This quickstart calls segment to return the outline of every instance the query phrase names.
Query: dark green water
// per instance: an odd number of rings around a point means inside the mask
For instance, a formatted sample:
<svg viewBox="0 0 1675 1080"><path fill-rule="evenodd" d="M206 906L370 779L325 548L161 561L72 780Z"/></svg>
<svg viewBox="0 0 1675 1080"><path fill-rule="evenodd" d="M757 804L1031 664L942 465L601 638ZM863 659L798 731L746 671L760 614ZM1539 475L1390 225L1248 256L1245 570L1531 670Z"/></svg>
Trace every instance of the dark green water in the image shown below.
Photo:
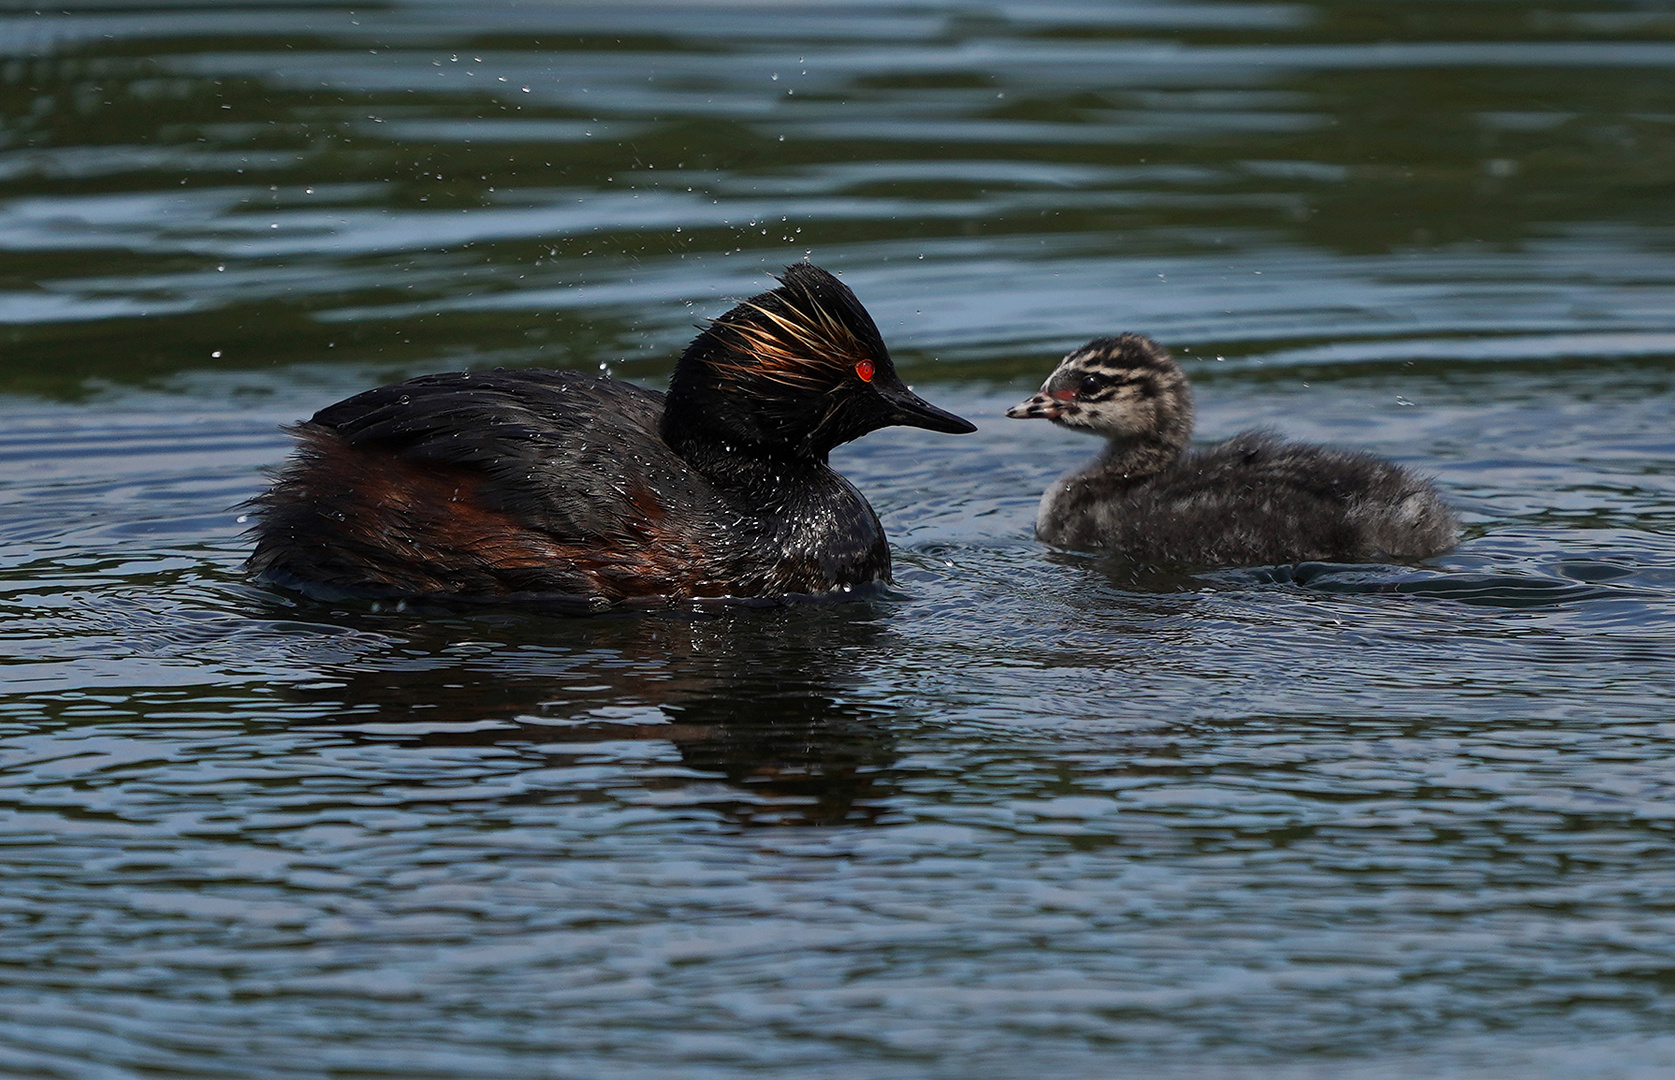
<svg viewBox="0 0 1675 1080"><path fill-rule="evenodd" d="M483 0L472 4L76 4L0 15L0 1076L81 1078L662 1077L1654 1078L1675 1072L1675 15L1656 3L569 4ZM465 366L572 365L659 383L697 322L804 256L841 273L871 309L910 382L982 428L962 439L893 429L841 449L835 461L874 502L894 542L898 591L876 601L688 618L346 610L296 604L246 582L237 510L287 449L279 426L380 380ZM1064 431L1001 419L1069 347L1128 328L1170 343L1194 375L1206 439L1265 423L1300 438L1365 446L1433 474L1469 526L1459 550L1418 567L1307 566L1144 580L1029 539L1039 491L1093 449Z"/></svg>

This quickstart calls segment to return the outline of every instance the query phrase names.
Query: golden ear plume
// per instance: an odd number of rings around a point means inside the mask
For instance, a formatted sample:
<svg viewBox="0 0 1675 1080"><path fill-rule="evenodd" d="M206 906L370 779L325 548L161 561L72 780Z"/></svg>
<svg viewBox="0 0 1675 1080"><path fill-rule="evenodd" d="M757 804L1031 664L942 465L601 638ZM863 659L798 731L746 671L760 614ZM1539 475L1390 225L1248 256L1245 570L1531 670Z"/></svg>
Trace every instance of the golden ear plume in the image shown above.
<svg viewBox="0 0 1675 1080"><path fill-rule="evenodd" d="M821 390L835 386L834 374L872 357L857 335L842 321L805 294L806 306L787 305L783 313L749 300L738 305L759 314L763 321L737 322L714 320L713 327L722 332L717 335L740 360L711 359L711 365L717 370L736 377L756 376L800 389Z"/></svg>

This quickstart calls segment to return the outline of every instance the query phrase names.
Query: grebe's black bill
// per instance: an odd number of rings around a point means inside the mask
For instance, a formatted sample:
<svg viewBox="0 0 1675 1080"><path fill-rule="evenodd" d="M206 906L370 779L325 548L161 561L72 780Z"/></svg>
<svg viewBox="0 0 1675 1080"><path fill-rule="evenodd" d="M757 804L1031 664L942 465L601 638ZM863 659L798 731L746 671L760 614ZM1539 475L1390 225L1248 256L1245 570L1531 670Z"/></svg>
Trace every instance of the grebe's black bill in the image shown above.
<svg viewBox="0 0 1675 1080"><path fill-rule="evenodd" d="M895 424L913 426L944 433L961 434L971 433L977 430L974 424L952 413L932 405L919 397L898 380L893 386L878 386L880 396L895 410L891 420Z"/></svg>

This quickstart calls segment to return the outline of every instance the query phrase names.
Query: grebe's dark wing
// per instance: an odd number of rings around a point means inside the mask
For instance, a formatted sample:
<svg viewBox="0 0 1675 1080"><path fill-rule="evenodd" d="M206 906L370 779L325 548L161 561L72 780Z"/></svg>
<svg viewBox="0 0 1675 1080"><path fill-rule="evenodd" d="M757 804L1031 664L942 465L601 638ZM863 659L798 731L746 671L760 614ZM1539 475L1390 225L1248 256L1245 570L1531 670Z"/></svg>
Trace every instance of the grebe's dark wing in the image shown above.
<svg viewBox="0 0 1675 1080"><path fill-rule="evenodd" d="M369 390L318 411L310 422L334 429L355 445L381 443L409 458L463 464L489 461L521 444L543 448L605 426L654 431L661 412L663 394L627 383L579 372L540 370L498 370L489 372L452 372L425 376Z"/></svg>
<svg viewBox="0 0 1675 1080"><path fill-rule="evenodd" d="M667 516L671 504L706 500L708 489L663 442L658 432L664 394L588 373L541 370L439 373L369 390L319 411L310 422L334 430L358 448L387 450L405 460L467 467L483 475L474 496L485 506L558 536L579 538L645 535L649 521Z"/></svg>

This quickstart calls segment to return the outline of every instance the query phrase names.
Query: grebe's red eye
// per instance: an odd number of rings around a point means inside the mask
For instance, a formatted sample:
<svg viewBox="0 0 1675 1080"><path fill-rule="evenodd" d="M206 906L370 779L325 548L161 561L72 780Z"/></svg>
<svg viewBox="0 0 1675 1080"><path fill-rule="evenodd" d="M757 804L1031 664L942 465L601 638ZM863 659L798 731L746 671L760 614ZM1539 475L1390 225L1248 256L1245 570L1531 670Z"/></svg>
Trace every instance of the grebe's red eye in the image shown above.
<svg viewBox="0 0 1675 1080"><path fill-rule="evenodd" d="M855 367L855 374L864 382L871 382L874 376L875 370L874 364L869 360L860 360Z"/></svg>

